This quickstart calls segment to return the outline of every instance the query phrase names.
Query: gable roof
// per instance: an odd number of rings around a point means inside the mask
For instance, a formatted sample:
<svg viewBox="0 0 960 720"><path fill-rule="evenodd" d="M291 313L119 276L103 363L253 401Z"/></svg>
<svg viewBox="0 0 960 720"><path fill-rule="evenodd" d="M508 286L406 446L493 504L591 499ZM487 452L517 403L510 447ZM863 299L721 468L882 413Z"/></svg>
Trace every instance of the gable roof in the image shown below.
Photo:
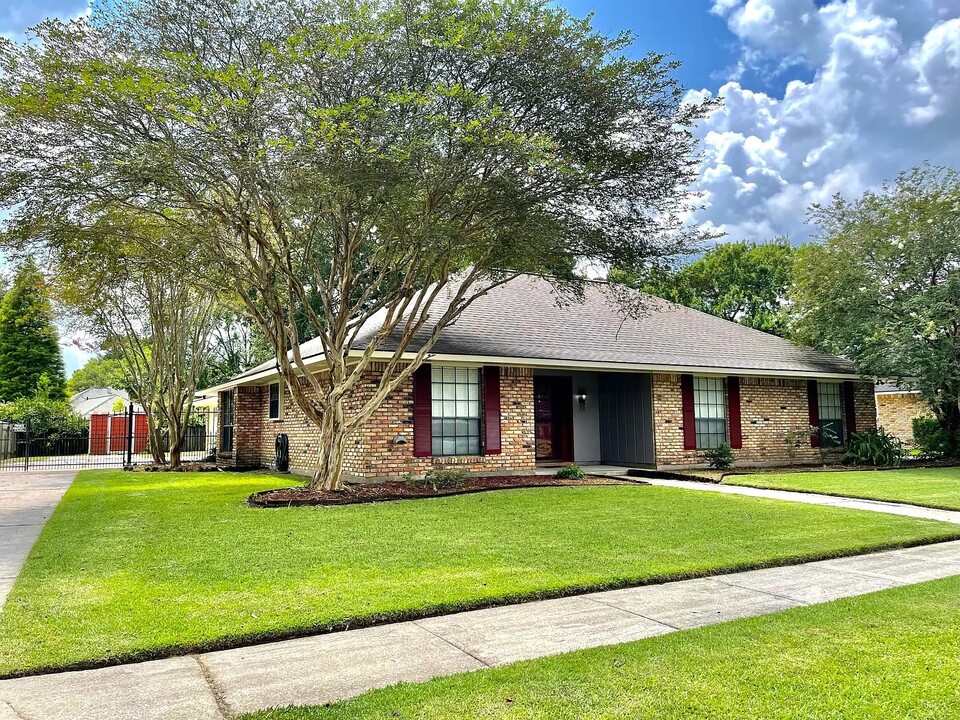
<svg viewBox="0 0 960 720"><path fill-rule="evenodd" d="M493 361L513 361L517 364L656 371L691 371L757 375L858 377L852 362L795 344L778 337L636 291L628 291L643 306L639 318L625 317L613 294L625 289L596 281L585 282L583 302L558 303L558 295L549 281L533 276L522 276L494 289L467 308L454 323L445 330L430 354L434 360ZM271 360L238 376L227 385L252 381L276 371L276 362ZM303 359L321 363L323 355L318 339L301 344ZM355 348L364 348L377 329L377 320L360 332ZM390 352L397 347L397 337L391 337L377 349ZM411 344L411 351L417 351L427 334L427 330Z"/></svg>

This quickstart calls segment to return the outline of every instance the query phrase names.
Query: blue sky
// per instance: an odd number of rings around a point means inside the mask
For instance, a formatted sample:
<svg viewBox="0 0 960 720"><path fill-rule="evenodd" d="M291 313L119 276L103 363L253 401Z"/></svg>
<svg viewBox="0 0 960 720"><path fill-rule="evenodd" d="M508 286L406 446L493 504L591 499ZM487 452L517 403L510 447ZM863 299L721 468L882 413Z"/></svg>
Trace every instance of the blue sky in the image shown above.
<svg viewBox="0 0 960 720"><path fill-rule="evenodd" d="M689 220L724 233L727 239L763 241L785 233L796 243L810 239L811 228L805 224L806 209L813 203L827 201L835 192L854 197L924 160L960 167L960 28L960 0L556 0L578 17L595 11L595 26L609 34L629 28L637 37L631 52L638 57L649 51L668 53L683 63L677 77L694 96L723 97L723 105L696 128L702 157L697 187L705 207ZM87 5L81 0L0 0L0 34L15 37L49 14L68 18L82 13ZM66 358L71 370L84 356L72 348Z"/></svg>

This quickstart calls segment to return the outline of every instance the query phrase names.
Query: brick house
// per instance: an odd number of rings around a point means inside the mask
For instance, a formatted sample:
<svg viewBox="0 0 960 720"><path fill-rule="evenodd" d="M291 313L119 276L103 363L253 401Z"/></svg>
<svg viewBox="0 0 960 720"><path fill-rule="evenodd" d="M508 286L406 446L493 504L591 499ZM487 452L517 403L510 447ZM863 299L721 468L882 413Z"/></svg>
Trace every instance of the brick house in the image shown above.
<svg viewBox="0 0 960 720"><path fill-rule="evenodd" d="M891 383L881 383L875 387L877 410L877 423L889 433L897 437L908 447L913 447L914 443L913 428L913 419L921 417L933 417L934 415L928 403L920 397L919 391L903 388Z"/></svg>
<svg viewBox="0 0 960 720"><path fill-rule="evenodd" d="M860 378L848 361L660 299L643 296L643 310L636 318L623 315L606 283L588 282L582 302L561 303L547 281L522 276L478 299L441 337L427 361L350 440L346 472L355 479L392 478L453 466L477 473L515 472L572 462L657 467L703 466L703 450L728 442L739 465L817 462L820 458L820 437L808 434L810 427L830 428L823 442L836 445L855 430L877 427L873 383ZM220 424L219 462L227 464L272 466L278 435L287 436L291 471L308 472L316 455L317 433L288 396L272 360L208 391L219 392ZM315 372L323 372L323 357L314 341L302 345L301 354ZM358 389L353 401L359 403L371 391L379 367L369 369L370 382Z"/></svg>

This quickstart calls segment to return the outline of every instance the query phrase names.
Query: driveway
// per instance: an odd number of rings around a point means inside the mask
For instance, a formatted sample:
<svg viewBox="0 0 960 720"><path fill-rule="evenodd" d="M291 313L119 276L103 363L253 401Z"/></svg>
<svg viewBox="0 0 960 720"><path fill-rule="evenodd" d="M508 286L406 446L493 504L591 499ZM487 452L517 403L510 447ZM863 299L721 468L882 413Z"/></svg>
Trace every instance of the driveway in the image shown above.
<svg viewBox="0 0 960 720"><path fill-rule="evenodd" d="M48 519L77 474L77 470L42 472L0 472L0 611L31 548Z"/></svg>

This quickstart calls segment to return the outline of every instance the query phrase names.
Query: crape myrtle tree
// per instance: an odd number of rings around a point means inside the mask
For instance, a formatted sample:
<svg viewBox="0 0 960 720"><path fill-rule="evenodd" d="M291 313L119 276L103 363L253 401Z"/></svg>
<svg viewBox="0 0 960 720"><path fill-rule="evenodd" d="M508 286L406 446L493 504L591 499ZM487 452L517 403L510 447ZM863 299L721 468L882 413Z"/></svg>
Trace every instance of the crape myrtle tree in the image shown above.
<svg viewBox="0 0 960 720"><path fill-rule="evenodd" d="M45 212L82 220L119 206L176 223L185 218L204 229L205 267L216 271L269 341L294 403L321 430L314 487L340 488L347 439L428 356L437 338L476 298L523 272L548 277L560 293L577 293L577 268L586 262L627 267L684 250L699 238L681 223L694 200L686 189L696 169L691 126L713 103L686 102L672 74L676 64L657 54L628 60L629 34L608 37L544 0L269 0L132 0L113 7L97 6L86 20L41 23L28 44L5 40L0 48L0 153L11 160L0 169L0 204L12 208L11 222L26 226ZM323 349L323 372L314 372L298 351L304 325ZM375 388L358 407L347 401L375 360L384 364Z"/></svg>
<svg viewBox="0 0 960 720"><path fill-rule="evenodd" d="M83 227L53 216L32 227L32 234L49 240L46 249L56 270L54 277L61 302L72 311L80 326L117 357L133 396L140 403L147 420L150 450L155 462L179 469L196 391L213 345L211 340L217 304L217 293L195 282L190 269L194 253L191 248L197 237L184 222L171 223L145 214L109 211Z"/></svg>
<svg viewBox="0 0 960 720"><path fill-rule="evenodd" d="M926 165L901 174L895 181L852 201L837 196L830 204L813 206L810 216L819 229L822 243L802 247L797 258L792 315L797 339L852 358L864 375L892 378L915 387L931 407L947 436L949 454L960 457L960 210L960 173L951 169Z"/></svg>

